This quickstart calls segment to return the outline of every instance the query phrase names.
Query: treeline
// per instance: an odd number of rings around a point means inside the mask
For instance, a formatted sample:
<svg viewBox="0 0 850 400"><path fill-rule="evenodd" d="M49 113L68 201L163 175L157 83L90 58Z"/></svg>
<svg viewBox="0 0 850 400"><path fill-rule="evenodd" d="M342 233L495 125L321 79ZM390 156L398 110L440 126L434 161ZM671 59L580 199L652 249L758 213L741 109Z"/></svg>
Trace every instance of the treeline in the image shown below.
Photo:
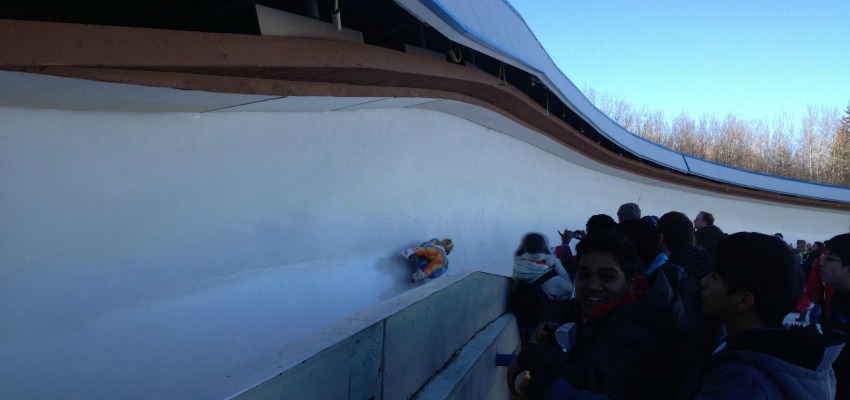
<svg viewBox="0 0 850 400"><path fill-rule="evenodd" d="M598 93L591 88L585 88L584 93L594 105L626 129L642 137L666 147L707 160L747 170L789 178L832 185L850 187L850 103L843 112L825 107L809 107L807 114L797 126L790 118L778 118L772 121L746 121L729 114L723 120L704 116L695 119L684 113L669 119L662 112L636 108L622 99Z"/></svg>

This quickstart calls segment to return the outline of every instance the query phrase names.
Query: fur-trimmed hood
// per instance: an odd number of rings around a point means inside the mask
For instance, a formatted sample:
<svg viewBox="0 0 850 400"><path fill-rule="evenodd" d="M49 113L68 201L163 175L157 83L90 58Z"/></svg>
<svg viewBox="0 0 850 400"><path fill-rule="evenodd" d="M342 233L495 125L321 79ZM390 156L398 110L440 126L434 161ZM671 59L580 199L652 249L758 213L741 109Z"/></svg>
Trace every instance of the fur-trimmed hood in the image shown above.
<svg viewBox="0 0 850 400"><path fill-rule="evenodd" d="M542 253L525 253L516 256L513 269L513 278L523 281L532 282L539 278L553 268L555 268L556 263L561 263L552 254Z"/></svg>

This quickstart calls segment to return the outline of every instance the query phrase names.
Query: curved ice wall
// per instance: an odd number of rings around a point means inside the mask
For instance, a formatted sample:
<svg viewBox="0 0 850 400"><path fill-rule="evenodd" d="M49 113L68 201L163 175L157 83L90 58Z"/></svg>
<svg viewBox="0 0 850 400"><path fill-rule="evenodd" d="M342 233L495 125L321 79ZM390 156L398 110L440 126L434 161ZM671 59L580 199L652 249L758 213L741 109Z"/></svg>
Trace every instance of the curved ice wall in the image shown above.
<svg viewBox="0 0 850 400"><path fill-rule="evenodd" d="M588 215L603 213L614 215L620 203L636 201L647 215L679 210L692 217L700 210L712 211L725 231L783 232L787 240L821 240L849 229L850 213L761 202L681 187L597 164L541 134L488 115L493 131L456 115L488 114L475 106L444 101L417 107L325 112L272 112L140 113L0 107L0 360L0 384L9 398L219 398L247 388L227 388L228 377L285 343L311 335L334 322L415 286L407 281L413 269L399 257L399 249L436 236L451 236L457 242L450 269L473 269L509 275L513 251L524 232L539 231L556 241L558 229L583 227ZM597 111L554 65L521 19L504 0L468 1L398 0L400 4L451 39L537 75L562 100L613 141L640 156L679 171L778 192L848 202L847 190L762 176L698 161L637 138ZM88 85L79 102L116 94ZM17 98L57 86L21 85ZM158 92L149 96L166 102L173 98ZM59 94L65 107L76 102Z"/></svg>
<svg viewBox="0 0 850 400"><path fill-rule="evenodd" d="M714 211L719 225L727 231L756 230L815 241L848 229L848 213L763 204L624 179L585 168L515 138L445 113L416 109L281 113L132 113L0 108L0 360L0 384L9 398L214 398L206 389L264 353L409 288L412 267L401 260L399 249L435 236L450 236L457 242L450 267L509 274L513 252L524 232L539 231L556 241L558 229L583 227L588 216L599 213L615 214L618 204L636 201L647 215L676 209L693 216L702 209Z"/></svg>

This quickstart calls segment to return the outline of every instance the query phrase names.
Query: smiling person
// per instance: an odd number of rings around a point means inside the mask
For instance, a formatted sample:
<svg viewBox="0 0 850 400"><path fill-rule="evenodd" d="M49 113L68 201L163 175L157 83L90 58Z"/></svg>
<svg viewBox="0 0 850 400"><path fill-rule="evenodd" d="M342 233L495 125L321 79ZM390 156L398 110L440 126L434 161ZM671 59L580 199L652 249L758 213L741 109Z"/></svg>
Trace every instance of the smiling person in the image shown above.
<svg viewBox="0 0 850 400"><path fill-rule="evenodd" d="M618 399L672 398L681 383L669 378L675 375L669 350L682 339L685 318L681 300L673 293L665 276L661 273L651 285L644 275L644 268L633 246L623 234L612 230L590 233L577 247L576 298L565 303L555 311L550 307L541 319L537 335L539 344L526 346L508 370L507 380L510 390L515 393L514 381L522 371L529 371L531 376L526 392L527 398L571 398L581 393L592 393ZM562 323L575 323L574 338L570 343L560 343L569 350L561 351L546 331L556 327Z"/></svg>
<svg viewBox="0 0 850 400"><path fill-rule="evenodd" d="M726 328L728 335L715 351L712 357L691 370L679 393L679 399L713 399L730 398L753 399L831 399L835 397L836 380L831 367L842 348L842 344L826 346L820 334L814 330L800 327L783 328L783 320L794 308L803 291L803 273L792 250L780 238L757 233L741 232L729 236L718 245L715 269L701 281L703 306L706 313L718 318Z"/></svg>
<svg viewBox="0 0 850 400"><path fill-rule="evenodd" d="M829 240L820 256L820 276L823 283L835 287L835 292L830 299L829 310L822 325L823 334L827 343L846 342L850 339L850 290L850 233L836 236ZM850 399L850 352L845 348L833 365L837 382L837 394L836 399Z"/></svg>

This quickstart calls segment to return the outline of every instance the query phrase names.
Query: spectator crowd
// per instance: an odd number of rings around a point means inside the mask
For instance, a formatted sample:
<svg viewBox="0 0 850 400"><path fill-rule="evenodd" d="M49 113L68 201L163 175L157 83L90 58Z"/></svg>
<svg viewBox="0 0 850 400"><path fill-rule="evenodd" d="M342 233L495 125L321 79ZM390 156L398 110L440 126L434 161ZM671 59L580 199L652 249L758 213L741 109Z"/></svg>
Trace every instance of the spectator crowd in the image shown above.
<svg viewBox="0 0 850 400"><path fill-rule="evenodd" d="M693 220L675 210L659 216L642 216L638 203L625 203L617 210L617 220L606 214L591 215L584 230L558 231L561 243L551 248L542 233L527 233L515 253L513 273L515 288L510 303L520 328L522 344L505 374L510 391L522 399L850 399L850 350L843 350L850 328L850 232L812 243L800 240L793 245L786 243L781 233L767 234L752 232L723 233L710 212L700 211Z"/></svg>

